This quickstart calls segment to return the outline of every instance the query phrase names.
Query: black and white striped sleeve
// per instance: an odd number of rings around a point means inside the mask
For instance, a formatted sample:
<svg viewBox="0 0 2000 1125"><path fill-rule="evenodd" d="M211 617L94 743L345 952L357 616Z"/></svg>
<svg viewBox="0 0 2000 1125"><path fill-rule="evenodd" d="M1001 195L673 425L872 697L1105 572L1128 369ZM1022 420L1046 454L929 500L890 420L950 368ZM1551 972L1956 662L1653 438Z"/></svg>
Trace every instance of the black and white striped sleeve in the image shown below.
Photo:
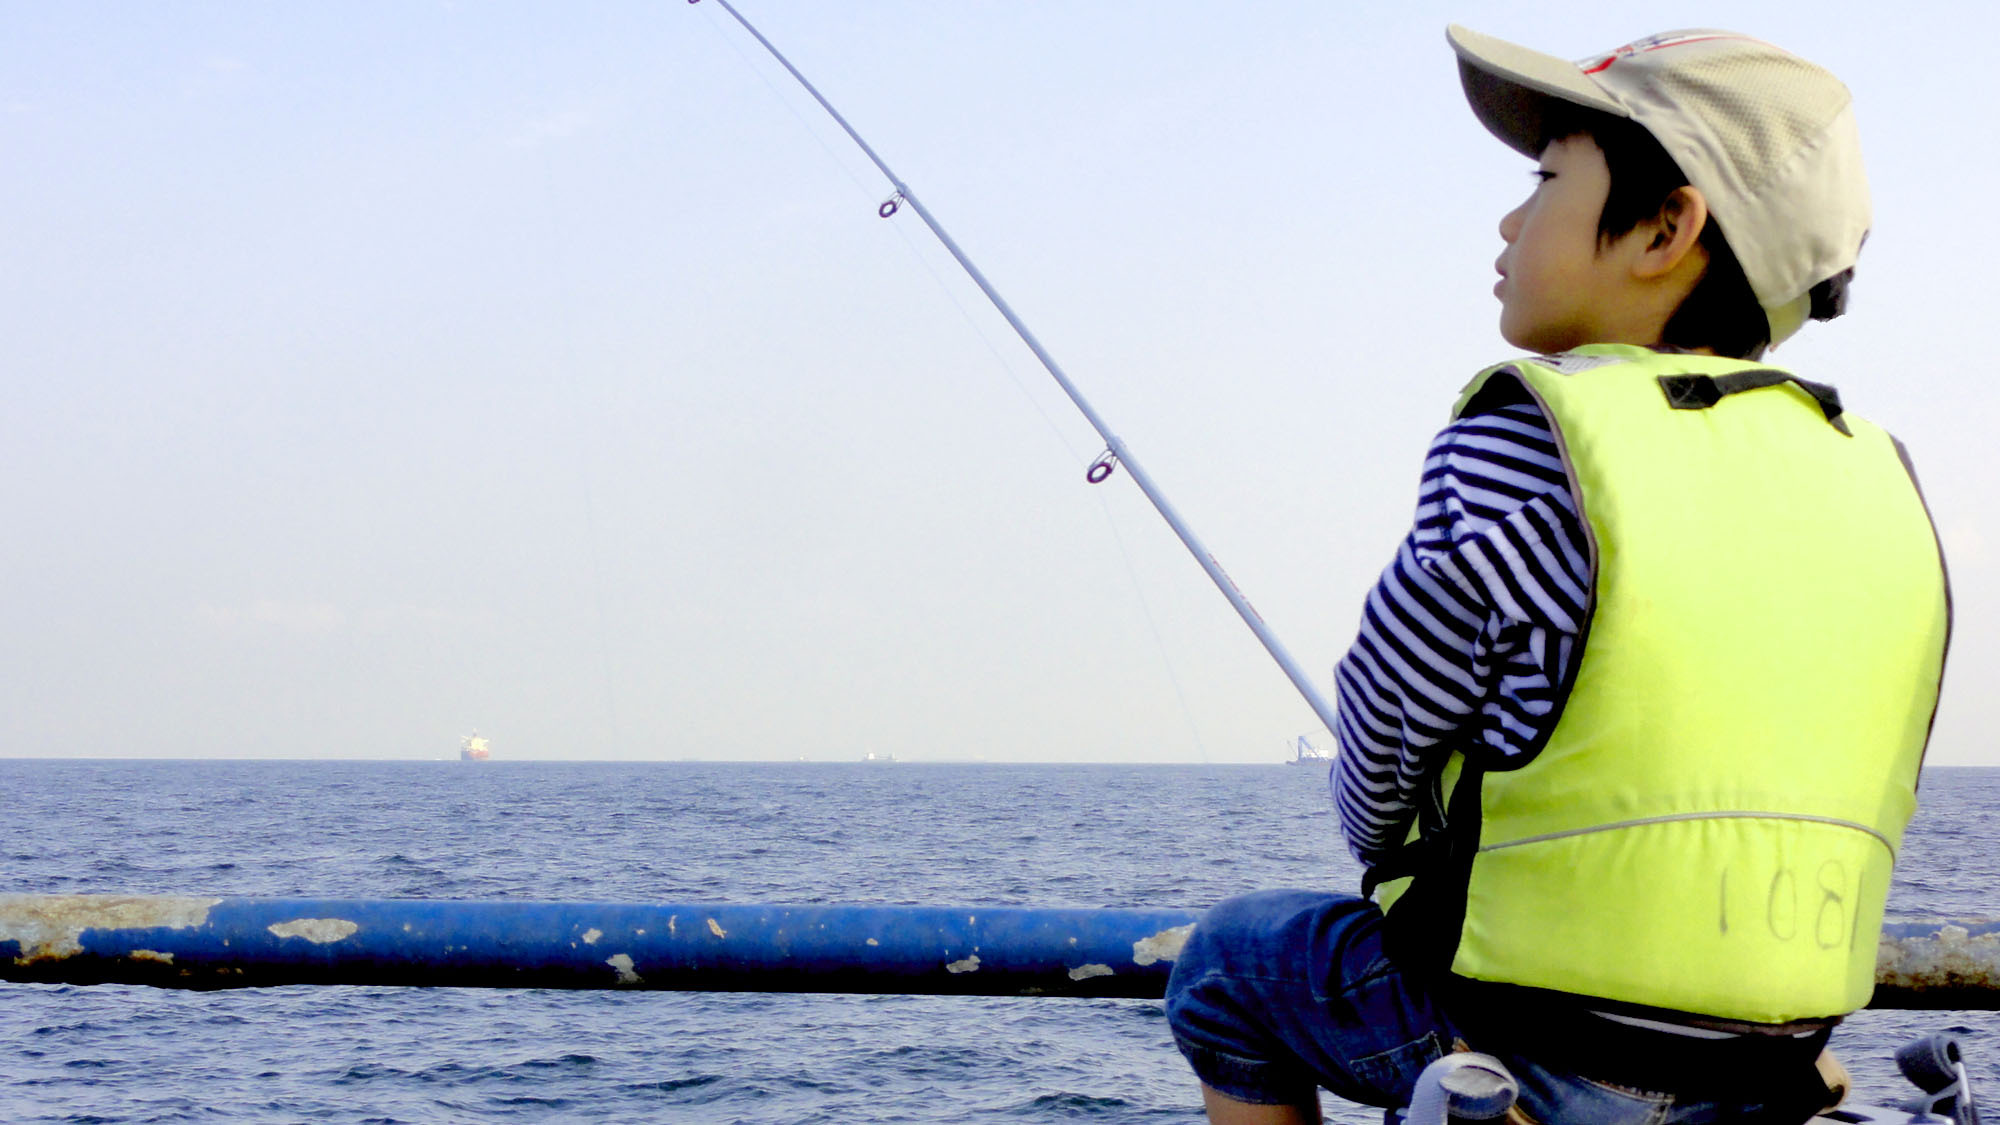
<svg viewBox="0 0 2000 1125"><path fill-rule="evenodd" d="M1332 780L1342 831L1353 854L1365 864L1380 858L1406 837L1422 789L1455 746L1476 742L1501 755L1520 754L1534 743L1562 684L1588 603L1588 552L1550 427L1534 404L1520 403L1460 419L1439 434L1427 454L1413 529L1365 602L1358 638L1336 669L1339 753Z"/></svg>

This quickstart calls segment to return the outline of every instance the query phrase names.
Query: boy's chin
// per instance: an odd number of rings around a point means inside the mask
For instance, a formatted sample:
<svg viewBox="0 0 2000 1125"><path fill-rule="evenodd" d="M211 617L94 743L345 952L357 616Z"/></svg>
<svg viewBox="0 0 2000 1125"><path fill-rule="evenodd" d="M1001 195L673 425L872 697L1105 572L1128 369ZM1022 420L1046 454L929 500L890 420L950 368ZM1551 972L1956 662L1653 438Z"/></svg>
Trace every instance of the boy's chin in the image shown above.
<svg viewBox="0 0 2000 1125"><path fill-rule="evenodd" d="M1552 355L1567 351L1592 341L1573 338L1575 334L1541 330L1534 327L1509 326L1503 318L1500 327L1500 334L1507 344L1525 354Z"/></svg>

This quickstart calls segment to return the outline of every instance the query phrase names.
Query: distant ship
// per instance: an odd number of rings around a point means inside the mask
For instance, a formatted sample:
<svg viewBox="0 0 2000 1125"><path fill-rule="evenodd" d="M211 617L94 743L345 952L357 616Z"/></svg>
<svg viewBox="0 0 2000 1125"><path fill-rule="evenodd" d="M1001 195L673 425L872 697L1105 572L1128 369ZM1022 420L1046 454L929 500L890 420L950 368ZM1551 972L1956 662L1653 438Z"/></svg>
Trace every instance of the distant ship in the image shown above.
<svg viewBox="0 0 2000 1125"><path fill-rule="evenodd" d="M877 754L873 752L867 752L861 760L863 763L894 763L896 760L893 754Z"/></svg>
<svg viewBox="0 0 2000 1125"><path fill-rule="evenodd" d="M462 739L459 757L461 761L487 761L490 756L489 741L476 732Z"/></svg>
<svg viewBox="0 0 2000 1125"><path fill-rule="evenodd" d="M1290 746L1294 753L1294 757L1287 760L1287 764L1298 765L1316 765L1330 763L1331 757L1313 745L1305 734L1300 734Z"/></svg>

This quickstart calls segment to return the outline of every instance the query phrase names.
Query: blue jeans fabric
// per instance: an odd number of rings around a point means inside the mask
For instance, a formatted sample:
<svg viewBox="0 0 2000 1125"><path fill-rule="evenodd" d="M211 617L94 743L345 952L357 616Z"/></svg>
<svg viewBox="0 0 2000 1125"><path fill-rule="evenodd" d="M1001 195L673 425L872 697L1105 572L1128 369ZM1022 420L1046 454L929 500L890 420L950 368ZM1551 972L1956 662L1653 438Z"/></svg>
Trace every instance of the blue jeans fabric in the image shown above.
<svg viewBox="0 0 2000 1125"><path fill-rule="evenodd" d="M1203 1083L1233 1099L1260 1104L1307 1104L1321 1085L1351 1102L1387 1107L1405 1105L1423 1068L1450 1049L1459 1034L1441 1008L1409 983L1382 951L1382 913L1366 900L1311 891L1279 889L1226 899L1205 914L1177 959L1168 984L1166 1010L1177 1044Z"/></svg>
<svg viewBox="0 0 2000 1125"><path fill-rule="evenodd" d="M1351 1102L1382 1107L1406 1107L1422 1069L1464 1038L1440 1003L1402 973L1383 952L1383 917L1373 902L1349 896L1300 889L1255 892L1224 901L1206 913L1175 963L1167 988L1166 1011L1176 1042L1202 1082L1230 1098L1257 1104L1313 1105L1320 1086ZM1509 1068L1521 1086L1520 1109L1541 1125L1703 1125L1722 1122L1804 1123L1818 1107L1800 1102L1800 1082L1773 1083L1791 1093L1772 1102L1718 1101L1612 1086L1477 1042Z"/></svg>

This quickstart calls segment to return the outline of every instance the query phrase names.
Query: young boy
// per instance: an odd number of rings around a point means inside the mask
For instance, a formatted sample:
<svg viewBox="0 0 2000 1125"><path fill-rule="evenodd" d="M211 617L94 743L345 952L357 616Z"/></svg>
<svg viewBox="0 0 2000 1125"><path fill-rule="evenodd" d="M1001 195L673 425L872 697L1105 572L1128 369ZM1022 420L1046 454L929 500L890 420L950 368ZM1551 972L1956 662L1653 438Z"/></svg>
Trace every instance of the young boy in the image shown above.
<svg viewBox="0 0 2000 1125"><path fill-rule="evenodd" d="M1576 65L1455 27L1448 33L1474 113L1502 141L1539 161L1535 190L1500 223L1501 335L1533 355L1475 377L1427 458L1414 528L1367 601L1358 640L1336 671L1341 712L1335 790L1345 838L1367 869L1362 898L1299 890L1230 899L1206 915L1173 971L1167 1013L1215 1122L1318 1121L1317 1086L1366 1105L1404 1105L1423 1066L1458 1045L1497 1055L1523 1086L1519 1111L1540 1124L1805 1120L1828 1099L1814 1066L1834 1024L1867 1001L1891 864L1908 817L1942 672L1949 603L1936 536L1899 445L1841 407L1832 389L1758 362L1807 320L1837 316L1870 218L1848 91L1825 70L1751 38L1712 30L1657 35Z"/></svg>

